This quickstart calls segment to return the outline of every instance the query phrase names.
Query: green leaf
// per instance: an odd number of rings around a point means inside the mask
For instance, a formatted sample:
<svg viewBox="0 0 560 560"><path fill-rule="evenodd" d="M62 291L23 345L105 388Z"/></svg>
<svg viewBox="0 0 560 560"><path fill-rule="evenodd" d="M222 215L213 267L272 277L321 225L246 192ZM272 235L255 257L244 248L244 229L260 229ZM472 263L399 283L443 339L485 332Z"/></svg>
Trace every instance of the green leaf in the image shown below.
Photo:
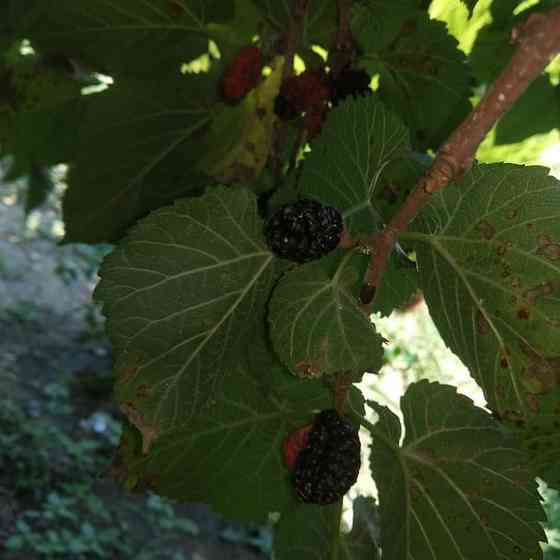
<svg viewBox="0 0 560 560"><path fill-rule="evenodd" d="M560 311L560 190L558 181L547 175L547 169L506 164L476 166L459 181L437 194L414 227L423 232L403 234L403 241L414 241L420 274L421 285L431 314L446 344L460 357L483 390L490 407L502 415L506 413L525 419L533 414L535 408L532 404L534 390L531 371L559 357Z"/></svg>
<svg viewBox="0 0 560 560"><path fill-rule="evenodd" d="M24 37L24 26L27 20L37 7L39 3L38 0L3 0L0 4L0 41L11 41L14 39Z"/></svg>
<svg viewBox="0 0 560 560"><path fill-rule="evenodd" d="M359 61L372 75L380 73L379 96L385 104L403 118L412 131L412 145L418 149L437 148L449 135L471 110L470 97L470 75L465 56L457 47L457 41L447 32L445 24L431 19L423 12L418 12L415 18L406 21L395 38L386 46L366 50Z"/></svg>
<svg viewBox="0 0 560 560"><path fill-rule="evenodd" d="M145 3L134 0L120 0L116 3L103 0L42 0L42 11L29 28L30 38L43 52L70 53L102 71L109 74L153 76L179 72L181 64L189 61L208 51L208 23L225 23L234 16L234 3L230 0L151 0Z"/></svg>
<svg viewBox="0 0 560 560"><path fill-rule="evenodd" d="M212 82L204 76L189 75L164 81L148 81L122 80L102 93L86 97L88 105L86 117L80 132L79 156L69 176L69 188L65 196L63 208L66 226L66 241L92 243L118 240L132 223L152 210L169 203L176 198L198 192L208 179L193 170L204 150L199 138L211 121L211 109L217 95Z"/></svg>
<svg viewBox="0 0 560 560"><path fill-rule="evenodd" d="M321 560L331 558L335 558L339 543L341 512L342 514L342 500L333 504L325 506L295 502L285 511L275 528L274 545L274 558L278 560Z"/></svg>
<svg viewBox="0 0 560 560"><path fill-rule="evenodd" d="M138 223L112 254L105 258L100 273L101 281L95 292L95 299L102 304L115 353L117 381L116 394L122 408L134 425L143 432L145 449L149 449L152 439L186 423L216 396L226 371L231 371L231 361L247 341L255 321L261 316L274 279L273 257L264 244L261 219L257 216L256 197L244 189L230 190L220 187L209 190L202 198L177 200L173 206L164 207Z"/></svg>
<svg viewBox="0 0 560 560"><path fill-rule="evenodd" d="M513 437L501 429L488 413L474 406L471 400L456 393L455 387L422 381L410 386L400 401L407 433L400 447L400 421L390 410L375 403L369 403L379 415L379 421L371 428L372 440L371 469L379 491L383 556L395 560L430 560L456 558L484 558L490 560L517 558L521 560L542 559L542 551L538 543L546 538L540 524L545 518L532 472L527 466L527 455L516 445Z"/></svg>
<svg viewBox="0 0 560 560"><path fill-rule="evenodd" d="M382 316L388 316L396 309L398 309L406 304L416 292L419 288L419 277L417 269L412 261L407 261L405 256L394 251L390 258L386 269L383 274L380 285L376 293L372 311L381 313Z"/></svg>
<svg viewBox="0 0 560 560"><path fill-rule="evenodd" d="M19 169L28 171L35 164L44 166L72 162L77 155L78 137L79 126L83 119L85 106L82 99L78 98L48 108L16 112L13 117L11 135L6 146L6 151L14 155Z"/></svg>
<svg viewBox="0 0 560 560"><path fill-rule="evenodd" d="M352 34L363 50L369 53L378 51L388 46L397 36L407 21L416 19L418 12L418 0L361 0L353 3L351 23Z"/></svg>
<svg viewBox="0 0 560 560"><path fill-rule="evenodd" d="M133 481L139 490L148 487L160 494L180 501L207 503L216 511L230 518L245 521L266 521L269 511L282 511L296 502L289 471L283 464L282 445L284 438L296 428L308 424L312 419L314 410L329 407L330 394L320 382L299 380L277 367L265 372L250 372L243 363L228 365L224 373L220 389L208 404L191 417L188 425L172 429L156 441L147 454L142 454L140 439L134 429L129 427L121 443L121 458L124 462L117 473L124 479Z"/></svg>
<svg viewBox="0 0 560 560"><path fill-rule="evenodd" d="M533 401L538 404L538 415L534 416L526 423L514 422L524 446L531 458L531 466L536 474L550 486L560 490L560 423L559 419L560 403L560 388L557 383L560 373L560 359L551 363L542 365L533 371L533 381L540 381L547 390L544 394L537 395Z"/></svg>
<svg viewBox="0 0 560 560"><path fill-rule="evenodd" d="M28 182L25 204L25 212L28 213L42 205L46 200L48 195L54 188L54 184L48 168L35 165L31 169Z"/></svg>
<svg viewBox="0 0 560 560"><path fill-rule="evenodd" d="M340 542L340 549L339 556L340 560L379 560L379 517L378 508L373 498L368 498L360 496L353 500L353 525L350 533L342 535Z"/></svg>
<svg viewBox="0 0 560 560"><path fill-rule="evenodd" d="M407 130L397 117L372 96L356 100L349 99L330 112L321 134L312 144L311 154L305 159L300 182L301 193L338 208L343 214L346 226L352 233L370 233L382 225L383 219L375 205L374 198L380 175L387 165L409 155L408 134Z"/></svg>
<svg viewBox="0 0 560 560"><path fill-rule="evenodd" d="M308 0L302 27L301 40L301 46L311 46L316 44L329 47L337 25L337 7L336 0ZM261 11L265 23L270 26L269 36L275 34L284 34L286 29L290 26L295 6L298 0L287 0L280 2L276 0L254 0L254 2Z"/></svg>
<svg viewBox="0 0 560 560"><path fill-rule="evenodd" d="M374 325L358 305L357 296L352 292L362 276L356 275L356 269L348 259L363 260L362 256L347 253L332 275L326 272L322 260L304 265L286 273L275 289L270 303L269 316L271 338L276 352L294 374L304 377L313 377L351 370L376 372L381 368L383 352L381 337L376 334Z"/></svg>

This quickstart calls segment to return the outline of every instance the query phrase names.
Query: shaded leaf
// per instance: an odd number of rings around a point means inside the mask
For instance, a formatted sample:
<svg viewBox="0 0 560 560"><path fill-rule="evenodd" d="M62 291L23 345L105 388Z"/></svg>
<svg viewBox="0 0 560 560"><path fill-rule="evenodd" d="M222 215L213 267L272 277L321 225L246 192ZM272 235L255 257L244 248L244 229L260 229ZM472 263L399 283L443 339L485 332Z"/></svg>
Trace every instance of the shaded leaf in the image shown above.
<svg viewBox="0 0 560 560"><path fill-rule="evenodd" d="M391 109L401 116L412 131L412 144L416 149L437 148L449 135L471 110L470 98L470 75L465 56L458 48L456 41L447 31L444 23L432 20L423 12L418 12L416 17L406 21L393 41L388 45L365 51L360 61L371 75L380 73L379 92L380 98Z"/></svg>
<svg viewBox="0 0 560 560"><path fill-rule="evenodd" d="M148 3L135 0L121 0L117 3L103 0L43 0L41 4L42 10L29 27L30 39L45 53L69 53L105 73L138 76L163 75L164 72L176 74L182 64L191 60L208 51L208 24L228 22L234 15L234 6L232 0L152 0Z"/></svg>
<svg viewBox="0 0 560 560"><path fill-rule="evenodd" d="M48 195L55 187L48 168L46 168L35 165L31 169L28 182L25 204L25 212L28 213L42 205L46 200Z"/></svg>
<svg viewBox="0 0 560 560"><path fill-rule="evenodd" d="M339 545L340 522L342 510L342 499L338 502L325 506L296 502L284 511L279 522L275 527L274 546L274 557L279 560L322 560L336 557L336 551Z"/></svg>
<svg viewBox="0 0 560 560"><path fill-rule="evenodd" d="M201 198L177 200L173 206L163 208L141 221L104 261L100 272L101 280L95 292L95 299L102 304L116 357L117 397L132 423L143 432L146 451L156 437L186 423L214 398L226 371L231 371L231 360L247 341L255 320L262 312L274 278L272 254L265 247L254 195L241 188L231 190L222 187L211 190Z"/></svg>
<svg viewBox="0 0 560 560"><path fill-rule="evenodd" d="M396 560L431 560L455 558L468 558L537 560L543 557L539 542L546 539L540 524L545 518L532 472L527 466L527 455L518 447L513 437L501 429L488 413L474 406L471 400L457 393L454 387L422 381L410 386L400 401L407 433L401 446L399 420L390 410L375 403L369 403L379 415L379 422L371 429L372 439L371 469L379 491L383 556Z"/></svg>
<svg viewBox="0 0 560 560"><path fill-rule="evenodd" d="M336 0L309 0L302 27L301 42L302 46L310 46L316 44L326 47L330 46L330 42L337 25L337 15ZM290 24L295 5L298 0L288 0L280 2L276 0L254 0L264 17L264 21L271 27L269 35L284 33Z"/></svg>
<svg viewBox="0 0 560 560"><path fill-rule="evenodd" d="M349 254L339 262L335 273L329 274L325 271L323 262L310 263L288 272L284 275L275 289L270 303L269 318L272 342L277 353L292 372L303 377L313 377L349 370L377 372L381 366L383 353L381 337L375 333L375 329L368 316L360 309L354 289L361 278L347 260L353 255ZM353 257L359 260L360 256Z"/></svg>
<svg viewBox="0 0 560 560"><path fill-rule="evenodd" d="M102 93L86 97L88 105L86 117L80 132L79 155L69 177L69 188L65 196L63 208L66 226L66 241L92 243L118 240L132 223L152 210L169 203L176 198L197 192L209 180L193 170L204 149L197 140L211 121L211 109L217 95L212 86L213 82L202 76L179 77L175 79L155 82L122 80Z"/></svg>
<svg viewBox="0 0 560 560"><path fill-rule="evenodd" d="M414 227L421 229L422 233L404 234L403 240L414 239L422 287L431 315L447 345L460 357L483 390L490 407L501 415L506 414L523 420L538 412L533 378L540 365L559 358L558 339L560 332L560 189L558 180L548 176L545 168L499 164L474 167L463 179L437 194ZM554 384L545 387L544 392L551 391Z"/></svg>
<svg viewBox="0 0 560 560"><path fill-rule="evenodd" d="M409 154L408 131L394 114L386 109L382 103L371 96L357 100L348 99L335 109L331 110L321 134L311 145L312 149L311 154L305 159L300 184L301 193L338 208L343 214L346 225L352 233L369 233L379 228L383 220L375 204L374 197L379 178L384 168L391 162L395 162Z"/></svg>

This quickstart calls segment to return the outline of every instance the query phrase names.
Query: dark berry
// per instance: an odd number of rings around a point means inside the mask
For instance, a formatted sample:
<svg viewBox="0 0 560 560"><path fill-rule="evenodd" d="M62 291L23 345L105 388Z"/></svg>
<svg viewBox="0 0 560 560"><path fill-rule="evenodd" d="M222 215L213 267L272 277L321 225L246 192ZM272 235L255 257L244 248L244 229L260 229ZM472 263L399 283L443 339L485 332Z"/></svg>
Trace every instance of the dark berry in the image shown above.
<svg viewBox="0 0 560 560"><path fill-rule="evenodd" d="M282 119L288 120L294 118L302 113L311 109L325 104L330 97L331 93L326 76L323 71L307 70L301 74L290 77L283 82L278 96L275 101L275 112Z"/></svg>
<svg viewBox="0 0 560 560"><path fill-rule="evenodd" d="M371 78L363 69L353 69L347 66L335 77L331 78L331 89L332 93L331 100L334 106L350 95L357 96L371 95L372 91L370 87Z"/></svg>
<svg viewBox="0 0 560 560"><path fill-rule="evenodd" d="M238 101L242 98L252 89L256 86L261 76L263 66L261 52L257 47L249 46L242 49L228 65L224 72L221 83L221 92L224 100L232 102Z"/></svg>
<svg viewBox="0 0 560 560"><path fill-rule="evenodd" d="M360 452L360 442L357 429L347 420L343 418L333 409L321 411L317 416L313 424L306 436L306 443L297 456L293 470L293 481L297 493L304 502L326 505L335 502L345 495L357 479L359 473L361 461Z"/></svg>
<svg viewBox="0 0 560 560"><path fill-rule="evenodd" d="M278 209L268 221L264 231L267 243L271 250L279 257L298 262L305 262L317 259L335 249L338 245L344 229L342 217L338 210L329 206L324 206L315 200L303 199L292 203L286 204Z"/></svg>

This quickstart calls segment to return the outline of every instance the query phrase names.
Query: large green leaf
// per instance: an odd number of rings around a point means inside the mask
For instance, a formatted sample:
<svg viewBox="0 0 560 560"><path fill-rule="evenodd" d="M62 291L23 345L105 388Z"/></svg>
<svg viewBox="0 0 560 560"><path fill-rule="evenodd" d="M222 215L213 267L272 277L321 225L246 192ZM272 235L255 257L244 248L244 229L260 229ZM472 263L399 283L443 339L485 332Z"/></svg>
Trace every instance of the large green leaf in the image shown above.
<svg viewBox="0 0 560 560"><path fill-rule="evenodd" d="M43 0L41 4L42 10L29 28L30 39L45 52L68 53L109 74L152 76L178 72L181 64L199 56L208 51L208 24L228 22L234 15L234 4L232 0L153 0L140 2L136 0L120 0L116 3L103 0Z"/></svg>
<svg viewBox="0 0 560 560"><path fill-rule="evenodd" d="M422 287L432 316L446 344L460 357L483 390L490 407L500 413L525 419L535 412L533 379L542 368L553 370L553 362L559 356L558 339L560 332L560 187L558 181L548 175L545 168L499 164L474 167L462 180L437 194L416 225L423 232L404 234L403 240L414 239Z"/></svg>
<svg viewBox="0 0 560 560"><path fill-rule="evenodd" d="M321 135L312 144L311 154L305 160L300 181L300 189L303 195L307 195L339 209L343 214L346 225L352 233L372 233L382 225L383 219L375 204L374 196L382 172L387 165L410 156L407 130L395 114L389 111L372 96L355 100L349 99L330 112Z"/></svg>
<svg viewBox="0 0 560 560"><path fill-rule="evenodd" d="M231 371L231 361L248 339L250 331L262 315L274 278L273 257L264 244L261 219L257 216L256 197L245 189L216 187L200 198L179 200L172 206L162 208L139 223L104 262L100 271L101 281L95 292L95 299L102 303L116 357L117 397L125 413L143 433L145 445L148 449L152 439L186 423L215 396L225 371Z"/></svg>
<svg viewBox="0 0 560 560"><path fill-rule="evenodd" d="M124 462L117 468L116 474L131 487L148 488L175 500L207 503L216 511L231 518L246 521L266 521L269 511L281 512L298 504L290 479L290 473L283 463L282 444L285 437L293 430L312 421L313 411L329 407L331 400L329 391L317 381L298 380L281 368L275 367L266 371L252 371L241 361L226 367L220 389L209 403L194 415L187 426L173 428L157 440L146 454L142 452L141 439L134 428L129 427L121 441L120 460Z"/></svg>
<svg viewBox="0 0 560 560"><path fill-rule="evenodd" d="M457 47L457 42L447 31L444 23L429 19L426 13L420 11L402 25L397 36L387 45L375 46L375 39L364 43L364 53L360 59L361 64L372 74L380 74L379 95L386 105L400 115L412 131L412 143L417 149L437 148L449 135L470 111L470 73L465 56Z"/></svg>
<svg viewBox="0 0 560 560"><path fill-rule="evenodd" d="M163 81L150 81L122 80L102 93L86 97L88 105L86 118L81 128L79 155L69 177L69 187L64 200L64 214L66 226L66 242L100 242L118 240L132 223L152 210L169 203L176 198L196 191L207 179L193 171L204 149L199 140L202 132L211 122L213 105L217 96L214 82L203 77L190 75Z"/></svg>
<svg viewBox="0 0 560 560"><path fill-rule="evenodd" d="M268 346L264 322L257 322L247 345L225 369L220 389L215 392L211 401L195 413L187 425L172 429L155 442L145 454L141 435L129 424L125 430L115 465L115 475L129 487L140 491L149 488L177 500L208 503L217 511L231 518L247 521L266 521L269 512L282 512L284 521L289 518L289 512L299 509L290 474L283 462L283 441L293 431L311 422L317 411L332 407L333 394L321 381L300 380L289 374L280 364ZM348 394L352 409L363 415L364 404L362 395L355 387ZM292 531L291 539L305 539L306 527L302 525ZM333 533L326 533L321 539L332 539Z"/></svg>
<svg viewBox="0 0 560 560"><path fill-rule="evenodd" d="M269 310L270 331L275 350L290 370L302 377L314 377L348 370L377 372L381 367L383 354L382 341L366 313L359 307L355 288L361 277L356 274L356 267L349 262L352 257L351 252L341 260L333 274L328 274L321 261L304 265L286 273L274 291ZM356 255L353 260L364 258Z"/></svg>
<svg viewBox="0 0 560 560"><path fill-rule="evenodd" d="M380 420L371 428L372 440L371 468L379 491L383 556L394 560L504 559L537 560L543 557L539 542L546 539L540 524L545 518L532 472L527 466L527 456L516 444L513 437L501 429L489 414L473 405L471 400L457 393L454 387L423 381L410 386L401 401L406 431L404 441L400 444L401 431L398 418L387 408L371 403Z"/></svg>

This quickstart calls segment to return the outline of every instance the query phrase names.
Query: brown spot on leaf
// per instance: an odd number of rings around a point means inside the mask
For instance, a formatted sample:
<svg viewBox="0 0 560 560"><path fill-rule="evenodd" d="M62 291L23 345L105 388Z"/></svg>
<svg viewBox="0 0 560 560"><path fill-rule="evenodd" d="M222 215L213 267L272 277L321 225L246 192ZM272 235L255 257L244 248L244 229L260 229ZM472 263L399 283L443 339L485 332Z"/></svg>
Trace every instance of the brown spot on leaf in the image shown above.
<svg viewBox="0 0 560 560"><path fill-rule="evenodd" d="M518 217L519 211L518 209L511 209L507 211L506 214L507 219L513 220L514 219Z"/></svg>
<svg viewBox="0 0 560 560"><path fill-rule="evenodd" d="M538 297L545 297L551 295L554 291L552 284L549 282L547 282L531 288L523 292L523 296L526 301L531 305L536 305Z"/></svg>
<svg viewBox="0 0 560 560"><path fill-rule="evenodd" d="M529 406L534 412L538 412L540 408L539 400L536 396L532 394L528 394L527 397L527 401Z"/></svg>
<svg viewBox="0 0 560 560"><path fill-rule="evenodd" d="M512 289L516 290L520 288L521 286L521 281L519 277L516 277L512 279L511 284Z"/></svg>
<svg viewBox="0 0 560 560"><path fill-rule="evenodd" d="M142 454L148 454L153 443L159 435L160 431L158 427L147 423L141 413L136 408L132 402L129 401L124 403L120 406L120 410L125 414L130 422L138 429L142 436Z"/></svg>
<svg viewBox="0 0 560 560"><path fill-rule="evenodd" d="M136 392L136 397L140 400L142 400L150 397L152 393L152 391L150 387L146 384L142 384L137 387Z"/></svg>
<svg viewBox="0 0 560 560"><path fill-rule="evenodd" d="M476 229L481 233L482 237L488 240L492 239L496 233L496 229L489 221L483 220L477 224Z"/></svg>
<svg viewBox="0 0 560 560"><path fill-rule="evenodd" d="M317 378L321 376L322 372L322 368L319 367L319 365L309 361L302 361L295 364L295 369L299 377L310 378Z"/></svg>
<svg viewBox="0 0 560 560"><path fill-rule="evenodd" d="M527 226L526 226L529 231L533 231L535 229L535 225L532 223L528 223Z"/></svg>
<svg viewBox="0 0 560 560"><path fill-rule="evenodd" d="M520 309L519 309L517 313L517 317L521 320L527 320L530 318L530 314L528 310L524 308Z"/></svg>
<svg viewBox="0 0 560 560"><path fill-rule="evenodd" d="M497 248L497 252L498 256L503 257L506 253L507 252L506 245L504 244L500 244Z"/></svg>
<svg viewBox="0 0 560 560"><path fill-rule="evenodd" d="M479 310L476 315L476 328L478 333L483 336L490 334L490 326L484 315Z"/></svg>
<svg viewBox="0 0 560 560"><path fill-rule="evenodd" d="M560 260L560 244L556 243L550 243L545 245L541 245L537 250L537 254L549 260L554 261Z"/></svg>
<svg viewBox="0 0 560 560"><path fill-rule="evenodd" d="M500 366L505 369L509 367L509 363L506 357L502 357L500 361Z"/></svg>

